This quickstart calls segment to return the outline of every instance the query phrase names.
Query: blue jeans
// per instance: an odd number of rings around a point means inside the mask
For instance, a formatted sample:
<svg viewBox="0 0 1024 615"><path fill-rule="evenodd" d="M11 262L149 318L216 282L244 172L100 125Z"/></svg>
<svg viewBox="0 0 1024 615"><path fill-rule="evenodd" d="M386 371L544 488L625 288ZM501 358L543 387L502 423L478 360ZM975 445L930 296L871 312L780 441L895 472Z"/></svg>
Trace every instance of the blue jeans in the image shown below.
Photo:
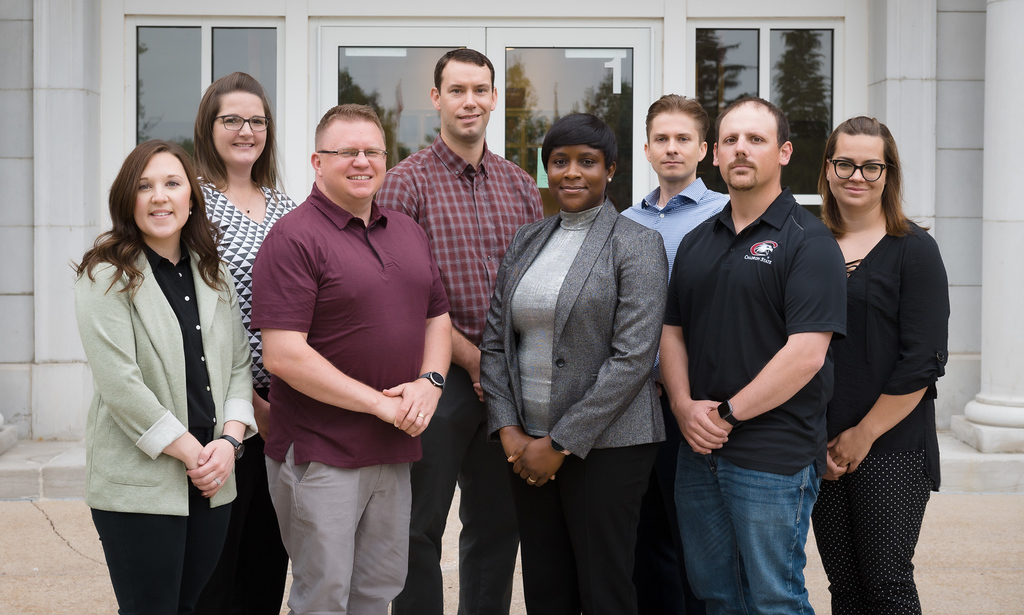
<svg viewBox="0 0 1024 615"><path fill-rule="evenodd" d="M811 512L819 490L819 478L813 464L789 476L741 468L718 456L697 454L683 441L678 457L675 496L688 576L696 596L706 601L708 615L782 615L813 614L804 582L805 548Z"/></svg>

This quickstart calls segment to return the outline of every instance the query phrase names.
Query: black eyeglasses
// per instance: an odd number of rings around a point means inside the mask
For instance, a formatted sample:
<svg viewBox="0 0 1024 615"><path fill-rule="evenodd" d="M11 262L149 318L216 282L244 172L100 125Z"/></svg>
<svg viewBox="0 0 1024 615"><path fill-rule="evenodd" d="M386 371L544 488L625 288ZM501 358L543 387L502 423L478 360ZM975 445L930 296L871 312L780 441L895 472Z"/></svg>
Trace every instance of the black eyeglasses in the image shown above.
<svg viewBox="0 0 1024 615"><path fill-rule="evenodd" d="M266 116L253 116L247 119L236 115L225 115L223 116L218 116L214 119L220 119L223 125L227 130L234 131L240 131L245 123L249 123L251 130L255 132L260 132L268 130L269 120Z"/></svg>
<svg viewBox="0 0 1024 615"><path fill-rule="evenodd" d="M861 165L857 165L849 161L840 159L831 159L830 161L833 165L834 171L837 176L842 179L847 179L853 176L856 171L860 169L863 179L869 182L877 181L881 177L882 173L889 165L882 163L868 163Z"/></svg>
<svg viewBox="0 0 1024 615"><path fill-rule="evenodd" d="M368 149L364 150L352 149L341 149L339 150L319 150L315 153L322 154L333 154L345 159L354 159L358 157L362 152L368 160L377 160L382 159L387 155L387 150L377 149Z"/></svg>

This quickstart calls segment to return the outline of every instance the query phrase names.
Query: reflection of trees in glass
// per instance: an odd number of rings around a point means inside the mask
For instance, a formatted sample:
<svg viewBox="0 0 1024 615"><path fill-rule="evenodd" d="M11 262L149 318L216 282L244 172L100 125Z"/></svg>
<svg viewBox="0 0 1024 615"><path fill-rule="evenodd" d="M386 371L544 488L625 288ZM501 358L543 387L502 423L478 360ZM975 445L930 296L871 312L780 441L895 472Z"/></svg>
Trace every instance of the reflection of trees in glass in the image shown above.
<svg viewBox="0 0 1024 615"><path fill-rule="evenodd" d="M145 106L143 100L145 95L144 88L144 81L142 77L143 70L137 68L136 99L137 130L136 141L137 145L154 138L161 138L178 143L190 156L194 154L194 138L183 136L174 137L170 135L154 135L153 132L164 119L164 115L147 118ZM137 67L142 65L141 57L150 50L148 45L143 43L141 31L137 37ZM160 132L166 133L170 129L165 126ZM163 49L158 46L158 51ZM140 31L147 28L139 28Z"/></svg>
<svg viewBox="0 0 1024 615"><path fill-rule="evenodd" d="M822 39L827 38L831 43L831 32L818 30L788 30L782 32L782 41L785 50L773 66L772 81L773 101L788 117L791 129L791 139L794 150L790 164L784 169L783 184L790 186L794 193L816 193L820 165L831 124L831 67L824 67L825 55L822 51Z"/></svg>
<svg viewBox="0 0 1024 615"><path fill-rule="evenodd" d="M505 157L525 170L536 180L538 160L537 151L550 124L548 118L544 116L538 108L538 99L531 81L526 75L526 69L520 55L515 55L506 69L506 130Z"/></svg>
<svg viewBox="0 0 1024 615"><path fill-rule="evenodd" d="M396 87L396 94L397 104L395 109L385 109L380 101L380 93L375 90L371 93L367 93L363 88L356 83L346 68L340 68L338 79L338 104L360 104L370 106L377 113L385 132L385 148L388 152L387 167L391 167L412 153L409 148L401 145L398 140L398 134L401 114L403 109L401 89L401 80Z"/></svg>
<svg viewBox="0 0 1024 615"><path fill-rule="evenodd" d="M698 29L696 40L696 62L697 98L710 115L713 123L718 114L729 104L747 93L735 91L740 84L739 75L746 66L742 64L726 64L728 51L739 48L740 44L722 45L716 30ZM730 97L726 97L730 91L735 93Z"/></svg>
<svg viewBox="0 0 1024 615"><path fill-rule="evenodd" d="M139 144L152 138L150 134L151 130L159 123L162 117L146 119L145 107L142 102L144 94L141 71L137 71L136 103L137 115L137 136L136 143ZM140 40L137 45L137 59L149 50L148 46Z"/></svg>
<svg viewBox="0 0 1024 615"><path fill-rule="evenodd" d="M749 92L741 90L740 74L748 67L743 63L728 63L730 51L740 49L741 43L727 45L722 43L718 31L711 29L696 29L696 73L697 99L709 114L711 128L706 136L709 144L707 156L698 164L698 174L709 188L721 192L727 192L727 188L718 170L713 164L713 145L717 137L714 127L718 116L729 104L746 95L757 95L757 91Z"/></svg>
<svg viewBox="0 0 1024 615"><path fill-rule="evenodd" d="M632 83L623 80L620 94L613 94L613 73L609 71L597 88L588 87L582 100L571 105L573 112L586 112L597 116L610 126L616 135L618 155L615 177L608 188L608 195L620 212L632 205L632 128L633 94Z"/></svg>

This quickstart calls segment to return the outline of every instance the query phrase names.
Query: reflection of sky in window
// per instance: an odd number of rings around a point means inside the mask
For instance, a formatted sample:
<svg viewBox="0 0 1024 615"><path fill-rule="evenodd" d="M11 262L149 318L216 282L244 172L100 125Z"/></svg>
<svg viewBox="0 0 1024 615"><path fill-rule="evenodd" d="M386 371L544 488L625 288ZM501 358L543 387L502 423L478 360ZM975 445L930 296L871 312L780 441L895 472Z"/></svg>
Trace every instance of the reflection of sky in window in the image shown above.
<svg viewBox="0 0 1024 615"><path fill-rule="evenodd" d="M530 92L537 102L529 109L543 115L554 116L556 90L559 115L569 114L575 102L582 112L587 87L595 89L613 71L603 65L612 58L567 58L565 48L545 49L509 48L506 52L506 77L510 68L519 63L524 69L523 73L532 86ZM621 80L623 84L633 84L633 50L628 48L614 51L626 54L621 61ZM516 84L506 82L506 87L516 87Z"/></svg>
<svg viewBox="0 0 1024 615"><path fill-rule="evenodd" d="M814 34L822 44L818 50L822 55L818 63L817 74L824 77L828 86L825 90L826 96L826 103L831 109L831 92L833 65L833 30L803 30ZM771 34L770 54L772 89L772 100L776 101L779 96L779 71L775 68L779 60L788 48L785 42L784 35L793 30L780 30L772 29Z"/></svg>
<svg viewBox="0 0 1024 615"><path fill-rule="evenodd" d="M212 28L213 70L213 81L238 70L247 73L260 82L269 97L272 110L276 112L277 69L276 28Z"/></svg>
<svg viewBox="0 0 1024 615"><path fill-rule="evenodd" d="M439 116L430 99L435 64L440 57L451 48L412 47L408 48L347 48L358 55L347 55L346 48L339 48L339 73L347 70L353 81L367 96L377 93L380 106L387 111L397 109L399 85L401 83L402 111L398 133L398 141L415 151L429 144L436 134L440 124ZM379 49L380 55L374 55Z"/></svg>
<svg viewBox="0 0 1024 615"><path fill-rule="evenodd" d="M757 95L759 90L758 77L759 52L758 47L759 31L749 29L720 29L714 31L718 40L719 48L724 50L723 65L743 67L730 76L737 84L733 87L727 87L724 93L724 100L729 101L734 100L744 95Z"/></svg>
<svg viewBox="0 0 1024 615"><path fill-rule="evenodd" d="M200 70L201 64L201 36L199 27L178 28L174 27L138 27L138 38L140 49L144 46L147 50L139 54L137 63L138 85L137 101L145 116L139 116L139 137L167 139L179 142L192 138L195 118L202 91Z"/></svg>

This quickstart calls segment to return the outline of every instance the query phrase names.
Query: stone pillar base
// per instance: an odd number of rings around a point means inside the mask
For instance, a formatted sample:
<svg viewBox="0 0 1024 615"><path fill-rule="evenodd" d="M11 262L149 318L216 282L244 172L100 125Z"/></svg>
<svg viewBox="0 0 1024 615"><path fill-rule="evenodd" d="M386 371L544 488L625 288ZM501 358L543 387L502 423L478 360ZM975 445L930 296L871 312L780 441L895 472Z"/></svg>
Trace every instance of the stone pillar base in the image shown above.
<svg viewBox="0 0 1024 615"><path fill-rule="evenodd" d="M0 417L0 444L0 455L13 447L18 442L18 431L16 427L12 425L2 425L2 417Z"/></svg>
<svg viewBox="0 0 1024 615"><path fill-rule="evenodd" d="M975 423L962 415L956 415L951 418L951 431L957 439L983 453L1024 453L1024 428L1006 427L999 427Z"/></svg>

